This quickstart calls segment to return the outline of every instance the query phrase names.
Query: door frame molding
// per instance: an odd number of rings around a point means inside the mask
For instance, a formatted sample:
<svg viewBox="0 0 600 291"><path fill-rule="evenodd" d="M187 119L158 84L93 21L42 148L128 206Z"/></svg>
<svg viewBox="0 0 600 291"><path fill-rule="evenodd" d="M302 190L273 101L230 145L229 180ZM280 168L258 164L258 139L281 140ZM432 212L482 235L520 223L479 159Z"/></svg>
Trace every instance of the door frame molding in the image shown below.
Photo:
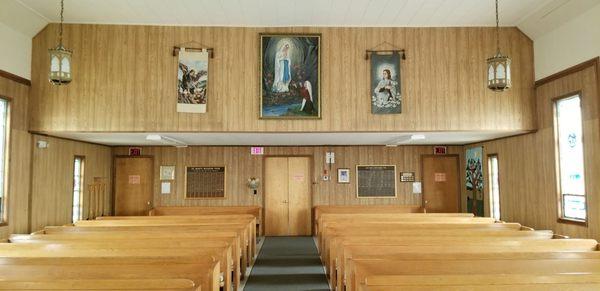
<svg viewBox="0 0 600 291"><path fill-rule="evenodd" d="M422 194L422 208L426 211L425 196L425 191L426 189L424 181L424 159L428 157L457 157L456 163L458 183L457 182L458 192L457 198L458 200L458 213L462 212L462 182L461 163L460 154L446 154L442 155L430 154L421 154L421 170Z"/></svg>
<svg viewBox="0 0 600 291"><path fill-rule="evenodd" d="M310 203L310 215L311 219L309 228L311 235L313 231L312 227L314 222L313 221L314 217L313 208L313 185L315 185L314 180L314 175L313 171L314 165L314 155L306 154L293 155L279 154L272 154L270 155L263 155L262 164L262 176L263 180L260 186L261 190L263 196L261 205L263 210L261 220L265 226L264 230L266 233L266 219L265 221L267 211L266 206L266 201L265 180L267 179L266 174L266 164L265 162L267 158L285 158L304 157L309 159L309 173L310 181L309 194L308 192Z"/></svg>
<svg viewBox="0 0 600 291"><path fill-rule="evenodd" d="M155 157L152 155L141 155L137 156L121 155L114 155L112 162L112 183L111 192L112 192L111 199L111 211L112 215L116 215L116 158L149 158L152 160L153 170L152 168L153 174L151 178L152 184L152 202L154 199L154 167ZM152 208L154 208L154 203L152 203Z"/></svg>

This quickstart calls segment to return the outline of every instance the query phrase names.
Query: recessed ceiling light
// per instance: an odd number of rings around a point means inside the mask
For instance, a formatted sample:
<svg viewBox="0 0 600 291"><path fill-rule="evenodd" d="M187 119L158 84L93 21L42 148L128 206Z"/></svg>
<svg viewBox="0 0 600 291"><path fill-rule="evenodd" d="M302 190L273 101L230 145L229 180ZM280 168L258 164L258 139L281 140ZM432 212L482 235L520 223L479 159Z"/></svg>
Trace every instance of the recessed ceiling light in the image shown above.
<svg viewBox="0 0 600 291"><path fill-rule="evenodd" d="M421 134L414 134L412 135L411 136L411 140L422 140L426 138L425 135Z"/></svg>
<svg viewBox="0 0 600 291"><path fill-rule="evenodd" d="M146 136L146 140L155 141L161 141L162 139L162 137L160 135L156 134L150 134Z"/></svg>

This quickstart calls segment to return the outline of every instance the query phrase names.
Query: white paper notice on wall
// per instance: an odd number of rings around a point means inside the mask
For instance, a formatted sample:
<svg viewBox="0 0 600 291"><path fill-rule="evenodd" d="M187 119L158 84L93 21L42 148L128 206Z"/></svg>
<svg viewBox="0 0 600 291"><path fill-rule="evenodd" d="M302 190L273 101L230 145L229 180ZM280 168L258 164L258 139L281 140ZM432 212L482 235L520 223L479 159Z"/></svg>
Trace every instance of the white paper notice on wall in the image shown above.
<svg viewBox="0 0 600 291"><path fill-rule="evenodd" d="M161 194L170 194L171 192L171 183L169 182L161 182Z"/></svg>
<svg viewBox="0 0 600 291"><path fill-rule="evenodd" d="M421 182L413 182L412 185L413 190L413 194L421 194L422 192Z"/></svg>
<svg viewBox="0 0 600 291"><path fill-rule="evenodd" d="M128 178L128 183L131 184L140 184L140 179L141 181L140 175L129 175Z"/></svg>
<svg viewBox="0 0 600 291"><path fill-rule="evenodd" d="M335 162L335 153L333 152L326 152L326 163L329 164L334 164Z"/></svg>

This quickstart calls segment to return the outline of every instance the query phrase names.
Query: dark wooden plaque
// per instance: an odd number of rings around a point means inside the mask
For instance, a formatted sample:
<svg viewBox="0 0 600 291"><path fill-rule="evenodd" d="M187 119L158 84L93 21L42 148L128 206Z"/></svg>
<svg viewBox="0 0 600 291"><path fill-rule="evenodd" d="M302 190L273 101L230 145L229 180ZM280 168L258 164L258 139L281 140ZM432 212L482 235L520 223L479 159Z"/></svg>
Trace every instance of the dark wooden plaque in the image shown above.
<svg viewBox="0 0 600 291"><path fill-rule="evenodd" d="M225 167L186 167L186 198L225 198Z"/></svg>
<svg viewBox="0 0 600 291"><path fill-rule="evenodd" d="M356 177L357 181L357 197L362 198L392 198L396 197L396 165L358 165Z"/></svg>

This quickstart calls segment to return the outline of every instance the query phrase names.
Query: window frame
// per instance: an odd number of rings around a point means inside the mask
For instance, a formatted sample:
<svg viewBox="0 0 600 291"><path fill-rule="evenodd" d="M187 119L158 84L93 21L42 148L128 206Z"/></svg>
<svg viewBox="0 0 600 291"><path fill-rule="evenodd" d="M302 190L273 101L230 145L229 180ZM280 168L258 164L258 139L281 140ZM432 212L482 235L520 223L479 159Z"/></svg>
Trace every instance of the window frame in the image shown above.
<svg viewBox="0 0 600 291"><path fill-rule="evenodd" d="M587 177L585 162L585 154L584 115L583 105L584 97L581 91L579 90L556 97L552 99L553 113L552 117L553 119L554 155L555 168L556 188L557 210L557 221L558 223L579 225L587 227L589 216L588 193L586 185ZM581 126L582 130L581 135L583 160L584 162L583 168L584 180L584 195L576 195L585 197L585 207L586 219L581 219L573 218L564 216L564 205L563 200L560 158L559 129L558 124L558 102L569 99L578 97L580 101L581 121Z"/></svg>
<svg viewBox="0 0 600 291"><path fill-rule="evenodd" d="M486 163L487 161L488 178L489 196L490 216L496 219L501 221L502 215L502 208L500 196L500 168L499 155L496 153L490 153L492 154L487 154L487 158ZM494 209L493 188L492 190L493 184L491 180L492 176L490 161L491 158L495 158L497 163L497 171L496 176L497 174L498 196L498 211L499 217L497 218L494 217Z"/></svg>
<svg viewBox="0 0 600 291"><path fill-rule="evenodd" d="M85 187L84 189L85 177L85 156L79 155L75 155L73 159L73 172L72 170L73 178L73 182L71 190L71 196L72 200L71 207L71 218L73 224L77 221L83 220L83 201L84 193ZM73 219L75 213L74 212L75 203L74 199L75 189L75 171L74 166L77 159L81 159L80 174L79 172L80 177L79 198L79 203L78 210L79 208L78 220Z"/></svg>
<svg viewBox="0 0 600 291"><path fill-rule="evenodd" d="M0 226L8 226L9 220L8 214L9 188L9 170L10 156L11 126L12 116L11 112L12 104L12 98L5 96L0 95L0 99L5 102L7 107L6 110L5 138L4 153L4 174L2 178L4 183L3 184L3 198L0 206L1 210L0 221Z"/></svg>

